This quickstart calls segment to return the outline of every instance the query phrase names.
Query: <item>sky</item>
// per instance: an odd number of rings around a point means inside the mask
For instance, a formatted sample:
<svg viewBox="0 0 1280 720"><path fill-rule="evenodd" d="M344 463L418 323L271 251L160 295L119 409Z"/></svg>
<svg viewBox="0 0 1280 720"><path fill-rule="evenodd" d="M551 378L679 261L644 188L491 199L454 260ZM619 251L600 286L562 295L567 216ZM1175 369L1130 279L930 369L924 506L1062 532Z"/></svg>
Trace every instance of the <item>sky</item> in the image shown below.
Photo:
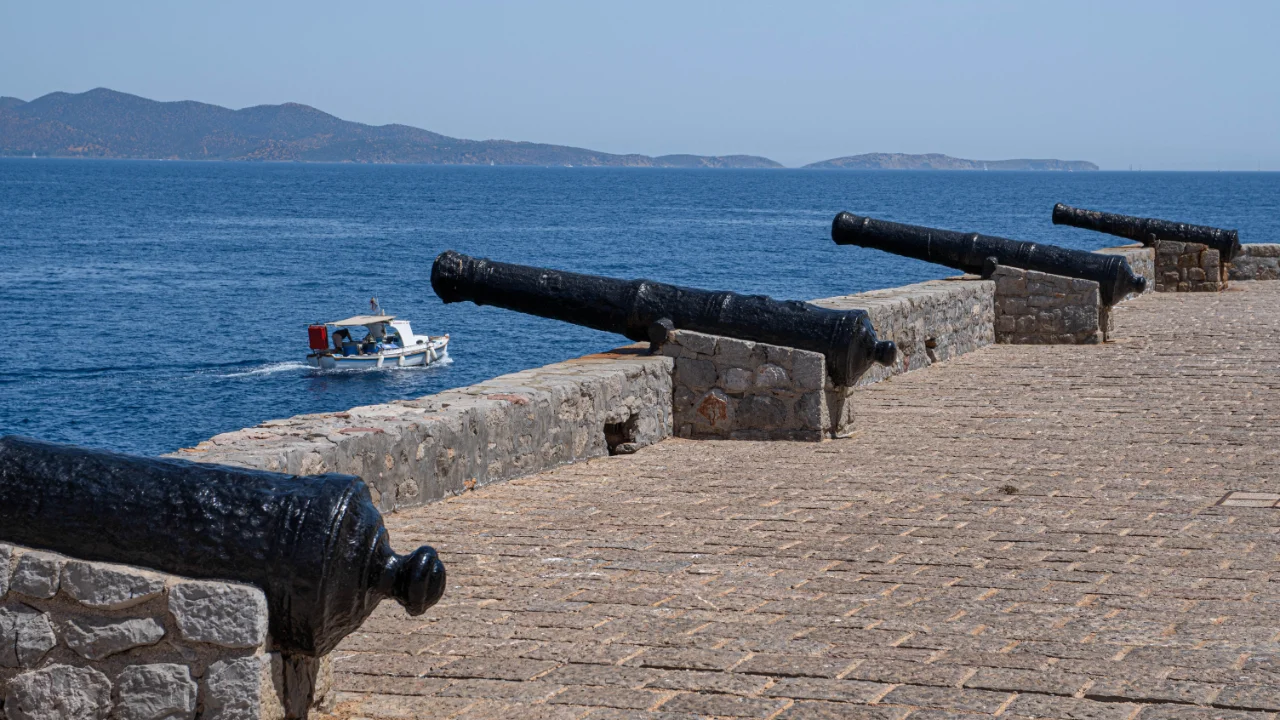
<svg viewBox="0 0 1280 720"><path fill-rule="evenodd" d="M311 105L343 118L372 124L403 123L462 138L523 140L580 146L615 153L756 154L793 166L863 152L938 152L971 159L1047 158L1092 160L1108 170L1280 170L1280 1L1046 2L1042 1L900 2L665 2L335 2L81 2L0 0L0 94L29 100L52 91L80 92L101 86L160 100L194 99L235 108L292 101Z"/></svg>

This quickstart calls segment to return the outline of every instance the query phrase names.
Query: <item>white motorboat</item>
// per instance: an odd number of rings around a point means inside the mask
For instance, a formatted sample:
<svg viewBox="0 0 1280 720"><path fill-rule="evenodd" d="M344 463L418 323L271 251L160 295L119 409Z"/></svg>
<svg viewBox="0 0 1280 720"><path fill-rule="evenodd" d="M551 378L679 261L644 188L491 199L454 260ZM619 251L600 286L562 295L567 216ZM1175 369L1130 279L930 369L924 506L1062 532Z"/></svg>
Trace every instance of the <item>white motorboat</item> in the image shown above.
<svg viewBox="0 0 1280 720"><path fill-rule="evenodd" d="M370 369L374 368L426 366L447 358L449 335L435 336L415 335L409 322L381 313L375 304L375 314L356 316L332 322L312 325L308 327L311 352L306 359L308 365L322 369ZM351 329L365 328L364 337L352 338Z"/></svg>

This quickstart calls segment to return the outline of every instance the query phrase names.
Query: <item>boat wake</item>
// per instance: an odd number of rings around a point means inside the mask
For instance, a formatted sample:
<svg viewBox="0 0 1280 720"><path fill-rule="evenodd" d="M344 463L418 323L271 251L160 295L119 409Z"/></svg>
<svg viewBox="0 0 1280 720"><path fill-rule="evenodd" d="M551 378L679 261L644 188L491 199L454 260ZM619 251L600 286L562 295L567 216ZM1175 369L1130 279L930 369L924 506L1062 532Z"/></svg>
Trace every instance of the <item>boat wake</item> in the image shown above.
<svg viewBox="0 0 1280 720"><path fill-rule="evenodd" d="M309 370L309 366L302 362L292 361L271 363L242 371L224 374L217 376L223 378L237 378L267 375L283 372L293 372L301 370Z"/></svg>

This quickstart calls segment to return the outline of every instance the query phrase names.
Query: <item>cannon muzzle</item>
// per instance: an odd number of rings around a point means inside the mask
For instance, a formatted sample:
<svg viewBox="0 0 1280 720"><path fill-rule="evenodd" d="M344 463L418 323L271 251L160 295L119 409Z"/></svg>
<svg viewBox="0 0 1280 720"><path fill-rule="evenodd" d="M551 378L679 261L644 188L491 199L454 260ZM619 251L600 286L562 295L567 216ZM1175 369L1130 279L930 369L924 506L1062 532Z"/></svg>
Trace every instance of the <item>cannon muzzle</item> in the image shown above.
<svg viewBox="0 0 1280 720"><path fill-rule="evenodd" d="M10 436L0 438L0 540L62 553L85 560L128 564L189 577L245 582L261 588L267 597L271 638L282 653L318 657L332 650L344 636L358 628L383 598L394 598L411 614L420 614L441 599L447 575L433 548L424 545L405 557L392 552L385 526L363 480L349 475L294 476L178 460L140 457Z"/></svg>
<svg viewBox="0 0 1280 720"><path fill-rule="evenodd" d="M1230 262L1241 249L1237 230L1173 222L1159 219L1138 217L1077 208L1059 203L1053 207L1052 218L1053 223L1114 235L1152 246L1158 241L1171 241L1197 243L1218 250L1221 262Z"/></svg>
<svg viewBox="0 0 1280 720"><path fill-rule="evenodd" d="M896 359L896 346L891 341L879 341L865 310L836 311L797 301L778 301L767 297L701 290L641 280L623 280L498 262L447 251L436 257L431 276L432 288L445 303L464 301L495 306L623 335L634 341L659 341L665 337L664 326L819 352L825 356L828 373L836 385L852 385L873 362L888 365Z"/></svg>
<svg viewBox="0 0 1280 720"><path fill-rule="evenodd" d="M956 232L874 219L841 212L834 218L831 235L837 244L867 247L943 265L968 273L983 274L989 257L1001 265L1094 281L1099 284L1101 301L1109 307L1131 293L1140 293L1145 289L1146 279L1135 274L1124 258L1047 245L973 233Z"/></svg>

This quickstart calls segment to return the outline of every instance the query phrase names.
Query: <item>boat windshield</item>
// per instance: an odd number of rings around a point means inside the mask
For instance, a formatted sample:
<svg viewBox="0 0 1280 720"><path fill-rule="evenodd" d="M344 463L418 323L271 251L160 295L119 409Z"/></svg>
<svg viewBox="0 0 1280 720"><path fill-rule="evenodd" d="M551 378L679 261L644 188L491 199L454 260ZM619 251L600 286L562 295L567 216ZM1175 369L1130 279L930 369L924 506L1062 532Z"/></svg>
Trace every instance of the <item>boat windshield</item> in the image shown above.
<svg viewBox="0 0 1280 720"><path fill-rule="evenodd" d="M398 330L383 323L377 323L365 327L364 332L353 335L350 328L342 327L333 334L333 343L335 351L339 351L344 355L353 355L374 354L403 348L403 341Z"/></svg>

